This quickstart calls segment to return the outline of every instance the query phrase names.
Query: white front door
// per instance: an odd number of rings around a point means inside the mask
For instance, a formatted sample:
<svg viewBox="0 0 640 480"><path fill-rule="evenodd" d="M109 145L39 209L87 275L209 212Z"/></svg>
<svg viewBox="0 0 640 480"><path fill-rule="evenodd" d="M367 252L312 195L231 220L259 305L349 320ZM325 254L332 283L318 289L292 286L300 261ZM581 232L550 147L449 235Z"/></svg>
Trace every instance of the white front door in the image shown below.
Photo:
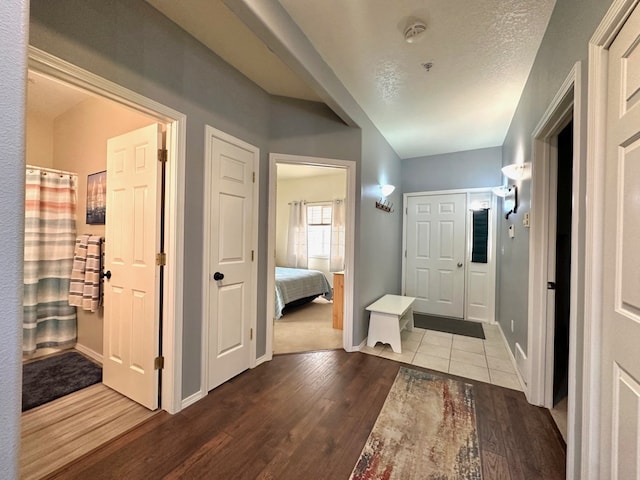
<svg viewBox="0 0 640 480"><path fill-rule="evenodd" d="M252 278L252 263L254 254L251 250L254 184L256 150L240 141L213 133L208 133L208 151L210 195L208 245L209 251L208 280L209 309L207 313L208 329L208 391L250 367L250 355L252 298L255 294Z"/></svg>
<svg viewBox="0 0 640 480"><path fill-rule="evenodd" d="M160 268L156 264L156 255L160 250L161 208L161 164L158 160L158 150L162 143L161 125L154 124L147 127L107 140L107 203L105 227L105 260L104 271L111 271L111 277L104 279L103 383L148 408L153 410L158 407L158 372L154 368L154 361L159 351L159 300Z"/></svg>
<svg viewBox="0 0 640 480"><path fill-rule="evenodd" d="M610 48L609 61L606 140L605 207L603 277L601 418L600 478L621 479L640 478L640 252L638 245L640 234L640 8L636 7Z"/></svg>
<svg viewBox="0 0 640 480"><path fill-rule="evenodd" d="M408 196L406 218L406 258L405 295L416 297L413 311L437 315L462 318L464 313L465 247L466 215L466 194L445 194L443 195Z"/></svg>

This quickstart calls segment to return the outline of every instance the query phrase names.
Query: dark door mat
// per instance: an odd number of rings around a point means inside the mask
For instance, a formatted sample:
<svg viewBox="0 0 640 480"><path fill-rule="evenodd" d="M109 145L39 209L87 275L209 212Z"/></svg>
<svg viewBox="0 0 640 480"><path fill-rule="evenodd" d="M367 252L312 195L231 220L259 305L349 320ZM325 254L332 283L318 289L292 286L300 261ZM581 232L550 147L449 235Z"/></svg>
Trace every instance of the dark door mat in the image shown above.
<svg viewBox="0 0 640 480"><path fill-rule="evenodd" d="M414 323L415 327L466 336L483 339L485 339L483 328L481 323L452 318L436 316L418 313L414 313Z"/></svg>
<svg viewBox="0 0 640 480"><path fill-rule="evenodd" d="M88 359L80 353L71 351L23 364L22 412L26 411L102 381L102 370L101 366Z"/></svg>

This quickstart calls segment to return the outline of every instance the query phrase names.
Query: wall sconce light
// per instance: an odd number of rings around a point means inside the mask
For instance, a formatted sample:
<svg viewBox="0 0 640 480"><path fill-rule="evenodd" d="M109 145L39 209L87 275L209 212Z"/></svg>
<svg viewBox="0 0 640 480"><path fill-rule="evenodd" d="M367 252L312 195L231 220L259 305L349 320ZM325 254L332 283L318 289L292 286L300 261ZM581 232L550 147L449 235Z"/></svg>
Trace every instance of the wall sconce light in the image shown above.
<svg viewBox="0 0 640 480"><path fill-rule="evenodd" d="M395 186L390 184L386 184L384 185L380 185L381 197L375 204L377 209L379 209L387 213L393 213L393 203L390 202L384 197L388 197L395 190Z"/></svg>
<svg viewBox="0 0 640 480"><path fill-rule="evenodd" d="M380 189L382 197L387 197L392 194L395 189L395 186L390 184L386 184L384 185L380 185Z"/></svg>
<svg viewBox="0 0 640 480"><path fill-rule="evenodd" d="M517 189L517 185L513 185L509 186L504 186L494 187L492 190L494 194L500 197L504 198L505 209L509 209L505 215L505 219L508 219L511 214L517 213L518 202Z"/></svg>
<svg viewBox="0 0 640 480"><path fill-rule="evenodd" d="M531 173L530 162L523 163L517 164L512 164L504 166L501 170L504 175L509 178L516 181L527 179L531 177Z"/></svg>

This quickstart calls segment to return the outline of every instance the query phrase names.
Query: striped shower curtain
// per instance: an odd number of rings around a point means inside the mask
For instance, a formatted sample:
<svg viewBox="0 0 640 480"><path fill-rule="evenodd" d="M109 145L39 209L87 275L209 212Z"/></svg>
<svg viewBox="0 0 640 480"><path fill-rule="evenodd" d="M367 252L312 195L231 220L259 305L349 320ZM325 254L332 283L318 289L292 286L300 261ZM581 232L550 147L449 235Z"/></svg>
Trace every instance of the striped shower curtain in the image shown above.
<svg viewBox="0 0 640 480"><path fill-rule="evenodd" d="M38 348L53 347L68 347L74 345L77 337L77 326L76 309L68 303L69 286L73 262L76 231L75 219L77 175L28 167L26 174L25 217L24 284L23 313L23 353L34 353Z"/></svg>

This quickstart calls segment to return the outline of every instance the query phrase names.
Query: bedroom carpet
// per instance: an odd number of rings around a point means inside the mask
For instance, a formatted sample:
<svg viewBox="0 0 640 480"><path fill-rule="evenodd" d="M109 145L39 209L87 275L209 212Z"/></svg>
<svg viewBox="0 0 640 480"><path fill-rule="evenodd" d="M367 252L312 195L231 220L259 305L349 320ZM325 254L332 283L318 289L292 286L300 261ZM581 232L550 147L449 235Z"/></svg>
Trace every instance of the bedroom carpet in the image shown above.
<svg viewBox="0 0 640 480"><path fill-rule="evenodd" d="M419 328L472 337L476 338L485 339L482 323L453 318L437 316L414 312L414 325Z"/></svg>
<svg viewBox="0 0 640 480"><path fill-rule="evenodd" d="M333 303L321 298L316 298L314 301L298 307L288 308L284 316L274 322L274 340L273 349L275 354L342 348L343 330L332 329L332 309Z"/></svg>
<svg viewBox="0 0 640 480"><path fill-rule="evenodd" d="M102 381L102 367L77 352L71 351L24 363L23 368L22 411L26 411Z"/></svg>
<svg viewBox="0 0 640 480"><path fill-rule="evenodd" d="M351 480L396 479L408 480L413 479L451 480L456 479L481 480L482 476L473 385L409 368L401 367L350 478Z"/></svg>

